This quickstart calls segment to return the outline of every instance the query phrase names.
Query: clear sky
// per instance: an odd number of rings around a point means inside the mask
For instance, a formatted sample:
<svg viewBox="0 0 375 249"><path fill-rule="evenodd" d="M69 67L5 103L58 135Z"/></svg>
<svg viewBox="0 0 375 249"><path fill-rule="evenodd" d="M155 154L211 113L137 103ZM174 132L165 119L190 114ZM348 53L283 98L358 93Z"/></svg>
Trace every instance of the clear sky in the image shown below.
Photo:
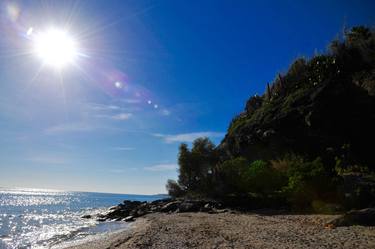
<svg viewBox="0 0 375 249"><path fill-rule="evenodd" d="M176 177L178 144L182 142L190 143L197 136L208 136L217 144L222 139L232 117L242 111L246 100L253 94L263 92L266 83L272 81L278 72L284 72L295 58L325 51L330 40L342 37L342 27L362 24L374 26L375 22L375 2L362 0L344 1L221 1L175 0L145 1L141 0L115 1L4 1L0 5L0 187L25 187L127 193L164 193L166 179ZM56 52L56 46L67 43L74 47L73 52L63 47ZM48 37L48 30L57 30L61 36Z"/></svg>

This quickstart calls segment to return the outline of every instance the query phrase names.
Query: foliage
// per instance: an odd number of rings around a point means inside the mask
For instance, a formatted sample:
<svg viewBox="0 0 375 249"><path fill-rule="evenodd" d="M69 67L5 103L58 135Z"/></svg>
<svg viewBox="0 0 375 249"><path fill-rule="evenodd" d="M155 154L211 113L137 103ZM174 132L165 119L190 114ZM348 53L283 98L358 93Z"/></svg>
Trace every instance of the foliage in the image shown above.
<svg viewBox="0 0 375 249"><path fill-rule="evenodd" d="M181 188L185 191L198 192L205 192L209 190L212 181L216 163L218 159L216 153L215 149L215 145L207 138L197 138L193 143L192 149L190 151L187 144L181 144L179 148L179 154L178 158L179 168L179 176L178 183Z"/></svg>
<svg viewBox="0 0 375 249"><path fill-rule="evenodd" d="M166 187L168 194L173 197L179 197L184 195L185 193L185 192L177 182L173 180L169 179L167 182Z"/></svg>
<svg viewBox="0 0 375 249"><path fill-rule="evenodd" d="M249 168L246 173L246 176L251 192L264 194L271 193L281 190L281 189L285 183L285 178L282 172L278 171L273 168L269 164L264 161L260 160L256 160L251 163Z"/></svg>
<svg viewBox="0 0 375 249"><path fill-rule="evenodd" d="M284 190L293 206L299 208L307 208L312 206L313 202L321 201L331 197L329 193L335 192L333 181L329 174L326 170L320 158L317 158L312 161L305 161L302 157L293 155L287 159L289 163L287 172L288 180L288 185L284 189Z"/></svg>
<svg viewBox="0 0 375 249"><path fill-rule="evenodd" d="M248 184L246 176L246 172L249 167L249 163L246 159L242 157L231 159L223 162L219 167L219 171L222 179L220 182L224 187L226 193L246 193L248 190Z"/></svg>

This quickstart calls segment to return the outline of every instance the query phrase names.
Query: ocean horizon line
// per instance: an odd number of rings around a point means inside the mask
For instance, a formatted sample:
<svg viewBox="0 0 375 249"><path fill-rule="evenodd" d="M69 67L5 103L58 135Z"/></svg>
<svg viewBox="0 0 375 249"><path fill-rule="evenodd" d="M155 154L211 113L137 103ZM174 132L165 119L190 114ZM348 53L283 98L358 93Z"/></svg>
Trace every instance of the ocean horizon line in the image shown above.
<svg viewBox="0 0 375 249"><path fill-rule="evenodd" d="M120 195L139 196L170 196L166 193L144 194L142 193L128 193L112 192L94 191L78 190L58 189L48 188L20 187L14 187L0 186L0 192L6 190L15 190L29 192L41 191L46 192L54 192L58 193L62 192L81 193L90 193L105 194Z"/></svg>

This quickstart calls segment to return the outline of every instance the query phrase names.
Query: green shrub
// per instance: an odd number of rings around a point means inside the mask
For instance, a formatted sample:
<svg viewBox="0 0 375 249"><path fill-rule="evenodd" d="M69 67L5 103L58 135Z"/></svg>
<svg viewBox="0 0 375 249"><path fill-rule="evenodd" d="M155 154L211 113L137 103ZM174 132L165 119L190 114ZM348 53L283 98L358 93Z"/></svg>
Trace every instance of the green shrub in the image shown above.
<svg viewBox="0 0 375 249"><path fill-rule="evenodd" d="M225 161L219 166L219 171L222 179L220 183L224 186L221 187L226 190L223 192L232 193L246 193L248 189L248 183L245 174L249 166L249 162L243 157L239 157L237 158Z"/></svg>
<svg viewBox="0 0 375 249"><path fill-rule="evenodd" d="M281 189L286 183L286 179L284 173L275 169L269 164L264 161L260 160L255 160L257 161L252 162L249 168L246 173L247 183L248 181L250 191L257 193L266 194L281 190Z"/></svg>
<svg viewBox="0 0 375 249"><path fill-rule="evenodd" d="M302 157L296 156L289 156L289 163L287 172L288 180L288 185L284 188L284 192L287 196L292 205L296 208L301 209L312 208L312 203L319 203L316 201L327 201L331 198L335 191L332 179L326 170L320 158L317 158L312 161L305 161Z"/></svg>

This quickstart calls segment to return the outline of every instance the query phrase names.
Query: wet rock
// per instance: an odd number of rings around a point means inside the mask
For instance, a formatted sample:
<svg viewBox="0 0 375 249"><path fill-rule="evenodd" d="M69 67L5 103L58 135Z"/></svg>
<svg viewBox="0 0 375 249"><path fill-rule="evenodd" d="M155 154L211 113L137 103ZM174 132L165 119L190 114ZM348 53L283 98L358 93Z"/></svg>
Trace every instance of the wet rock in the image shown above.
<svg viewBox="0 0 375 249"><path fill-rule="evenodd" d="M92 217L92 215L84 215L80 218L87 219L91 219Z"/></svg>

